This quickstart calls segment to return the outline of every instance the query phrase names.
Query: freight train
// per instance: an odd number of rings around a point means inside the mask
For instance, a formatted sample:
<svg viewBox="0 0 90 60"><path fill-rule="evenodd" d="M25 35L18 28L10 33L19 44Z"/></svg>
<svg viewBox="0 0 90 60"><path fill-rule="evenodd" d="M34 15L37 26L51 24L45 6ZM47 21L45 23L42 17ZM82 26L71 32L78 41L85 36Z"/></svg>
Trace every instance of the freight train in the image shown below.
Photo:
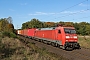
<svg viewBox="0 0 90 60"><path fill-rule="evenodd" d="M34 39L45 43L50 44L54 46L56 46L64 49L67 50L79 49L80 47L79 43L78 42L78 38L74 27L67 27L60 26L56 27L48 28L43 28L35 29L37 28L27 29L21 30L17 30L17 34L27 37L32 38L30 39Z"/></svg>

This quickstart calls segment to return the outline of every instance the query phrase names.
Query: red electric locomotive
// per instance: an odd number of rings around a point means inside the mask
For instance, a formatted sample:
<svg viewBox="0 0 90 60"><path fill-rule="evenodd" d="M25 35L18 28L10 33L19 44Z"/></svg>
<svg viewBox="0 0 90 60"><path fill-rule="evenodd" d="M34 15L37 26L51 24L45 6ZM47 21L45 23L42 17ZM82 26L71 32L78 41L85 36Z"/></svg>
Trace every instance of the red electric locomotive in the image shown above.
<svg viewBox="0 0 90 60"><path fill-rule="evenodd" d="M80 46L78 42L77 44L78 38L74 27L66 27L58 26L60 27L49 28L45 28L37 29L35 32L35 36L33 37L40 39L42 41L52 44L52 45L62 47L64 49L69 50L67 49L71 50L75 48L80 48Z"/></svg>

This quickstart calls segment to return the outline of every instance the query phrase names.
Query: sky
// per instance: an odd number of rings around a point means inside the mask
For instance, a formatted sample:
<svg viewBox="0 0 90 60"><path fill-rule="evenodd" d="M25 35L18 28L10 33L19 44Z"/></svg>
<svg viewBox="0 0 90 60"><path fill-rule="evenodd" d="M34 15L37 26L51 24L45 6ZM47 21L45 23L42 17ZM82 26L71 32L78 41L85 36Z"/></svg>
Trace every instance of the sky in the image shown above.
<svg viewBox="0 0 90 60"><path fill-rule="evenodd" d="M61 22L59 21L68 22L78 22L76 23L82 22L86 22L90 23L90 0L0 0L0 19L3 18L13 17L12 18L15 29L17 29L21 28L22 24L29 21L34 18L38 19L43 22Z"/></svg>

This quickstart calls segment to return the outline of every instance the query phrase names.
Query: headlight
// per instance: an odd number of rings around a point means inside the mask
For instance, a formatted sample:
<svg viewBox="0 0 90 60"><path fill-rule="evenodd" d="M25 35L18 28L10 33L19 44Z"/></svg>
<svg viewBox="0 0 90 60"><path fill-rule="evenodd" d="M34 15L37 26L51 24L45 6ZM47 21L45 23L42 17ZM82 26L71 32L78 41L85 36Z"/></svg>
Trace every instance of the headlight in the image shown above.
<svg viewBox="0 0 90 60"><path fill-rule="evenodd" d="M68 36L66 36L66 38L71 38Z"/></svg>
<svg viewBox="0 0 90 60"><path fill-rule="evenodd" d="M68 42L68 40L65 41Z"/></svg>
<svg viewBox="0 0 90 60"><path fill-rule="evenodd" d="M77 38L77 36L74 36L74 38Z"/></svg>

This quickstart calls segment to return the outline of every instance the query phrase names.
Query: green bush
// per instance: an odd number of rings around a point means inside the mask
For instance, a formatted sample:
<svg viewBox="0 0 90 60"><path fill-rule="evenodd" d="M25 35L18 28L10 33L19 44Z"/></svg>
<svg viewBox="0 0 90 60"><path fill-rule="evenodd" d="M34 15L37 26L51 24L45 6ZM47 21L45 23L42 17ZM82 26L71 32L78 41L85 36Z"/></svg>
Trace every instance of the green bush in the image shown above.
<svg viewBox="0 0 90 60"><path fill-rule="evenodd" d="M13 38L17 38L16 34L12 32L8 32L6 31L2 33L2 36L12 37Z"/></svg>
<svg viewBox="0 0 90 60"><path fill-rule="evenodd" d="M2 31L2 36L6 36L10 37L10 33L6 31L4 31L3 33Z"/></svg>
<svg viewBox="0 0 90 60"><path fill-rule="evenodd" d="M12 32L10 33L10 37L15 38L17 38L16 34Z"/></svg>

